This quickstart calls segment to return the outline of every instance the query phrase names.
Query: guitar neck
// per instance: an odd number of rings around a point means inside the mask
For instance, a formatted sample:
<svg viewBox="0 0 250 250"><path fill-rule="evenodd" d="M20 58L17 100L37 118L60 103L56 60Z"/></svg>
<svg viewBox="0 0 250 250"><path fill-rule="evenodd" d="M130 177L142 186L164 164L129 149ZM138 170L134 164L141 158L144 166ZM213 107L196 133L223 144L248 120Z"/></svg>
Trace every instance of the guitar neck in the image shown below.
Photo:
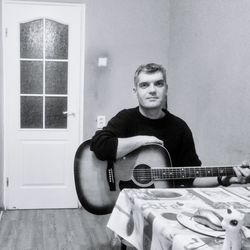
<svg viewBox="0 0 250 250"><path fill-rule="evenodd" d="M227 166L213 167L215 166L209 167L204 167L206 166L202 167L172 167L162 168L156 169L158 168L151 169L151 178L154 180L161 180L182 179L186 179L200 177L207 177L228 176L235 176L235 173L233 169L234 166Z"/></svg>

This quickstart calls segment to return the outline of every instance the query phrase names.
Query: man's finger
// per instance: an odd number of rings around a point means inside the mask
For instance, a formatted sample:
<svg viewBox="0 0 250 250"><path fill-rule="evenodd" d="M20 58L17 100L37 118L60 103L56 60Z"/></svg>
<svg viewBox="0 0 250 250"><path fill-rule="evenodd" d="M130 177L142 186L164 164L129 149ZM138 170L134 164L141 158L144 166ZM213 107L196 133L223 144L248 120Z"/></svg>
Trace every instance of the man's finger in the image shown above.
<svg viewBox="0 0 250 250"><path fill-rule="evenodd" d="M240 183L240 181L241 177L232 177L231 176L230 181L231 184L236 183Z"/></svg>
<svg viewBox="0 0 250 250"><path fill-rule="evenodd" d="M242 176L241 171L240 171L238 166L233 168L237 177L241 177Z"/></svg>
<svg viewBox="0 0 250 250"><path fill-rule="evenodd" d="M250 170L247 168L238 167L237 169L238 169L241 174L242 175L246 177L248 177L250 174Z"/></svg>
<svg viewBox="0 0 250 250"><path fill-rule="evenodd" d="M243 161L242 162L242 166L249 166L249 162L245 160Z"/></svg>

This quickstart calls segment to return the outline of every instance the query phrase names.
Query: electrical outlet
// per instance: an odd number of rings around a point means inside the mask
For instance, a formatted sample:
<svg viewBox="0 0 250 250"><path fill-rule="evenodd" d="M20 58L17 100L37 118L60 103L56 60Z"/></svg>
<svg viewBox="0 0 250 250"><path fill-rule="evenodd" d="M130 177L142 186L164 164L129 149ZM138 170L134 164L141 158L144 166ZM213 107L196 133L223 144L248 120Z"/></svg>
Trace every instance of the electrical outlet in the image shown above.
<svg viewBox="0 0 250 250"><path fill-rule="evenodd" d="M97 116L97 121L96 119L97 123L97 129L102 129L106 124L106 117L102 115L98 115L100 116Z"/></svg>

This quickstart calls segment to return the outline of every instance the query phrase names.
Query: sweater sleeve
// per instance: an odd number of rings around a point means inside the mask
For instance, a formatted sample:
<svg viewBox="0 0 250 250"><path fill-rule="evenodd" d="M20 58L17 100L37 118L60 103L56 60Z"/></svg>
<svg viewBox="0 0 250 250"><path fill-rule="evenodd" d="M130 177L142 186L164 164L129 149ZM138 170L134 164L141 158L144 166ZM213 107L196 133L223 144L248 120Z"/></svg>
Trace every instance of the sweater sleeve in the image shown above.
<svg viewBox="0 0 250 250"><path fill-rule="evenodd" d="M115 161L116 159L117 148L118 142L118 138L125 137L126 137L126 133L127 121L128 118L126 114L126 110L124 110L120 112L109 121L106 127L105 127L101 130L97 131L93 137L92 138L90 148L95 154L98 159L103 160Z"/></svg>

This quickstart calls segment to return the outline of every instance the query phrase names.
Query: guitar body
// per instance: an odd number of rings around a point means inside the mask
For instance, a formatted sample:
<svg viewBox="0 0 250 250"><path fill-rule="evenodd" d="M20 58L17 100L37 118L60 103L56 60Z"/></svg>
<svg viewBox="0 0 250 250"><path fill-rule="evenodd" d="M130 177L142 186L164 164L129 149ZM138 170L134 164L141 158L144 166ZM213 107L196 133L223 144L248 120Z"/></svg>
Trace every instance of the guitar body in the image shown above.
<svg viewBox="0 0 250 250"><path fill-rule="evenodd" d="M76 152L74 166L75 184L79 200L84 208L90 212L96 214L106 214L111 213L121 189L126 188L151 188L155 187L160 188L167 188L168 184L167 181L162 181L152 182L151 175L150 169L155 168L163 169L163 168L172 166L170 157L168 152L164 147L155 144L144 146L127 155L113 164L112 173L111 175L107 174L108 161L104 161L98 160L95 155L90 149L90 139L81 144ZM115 180L112 183L114 190L110 190L110 186L108 179Z"/></svg>

